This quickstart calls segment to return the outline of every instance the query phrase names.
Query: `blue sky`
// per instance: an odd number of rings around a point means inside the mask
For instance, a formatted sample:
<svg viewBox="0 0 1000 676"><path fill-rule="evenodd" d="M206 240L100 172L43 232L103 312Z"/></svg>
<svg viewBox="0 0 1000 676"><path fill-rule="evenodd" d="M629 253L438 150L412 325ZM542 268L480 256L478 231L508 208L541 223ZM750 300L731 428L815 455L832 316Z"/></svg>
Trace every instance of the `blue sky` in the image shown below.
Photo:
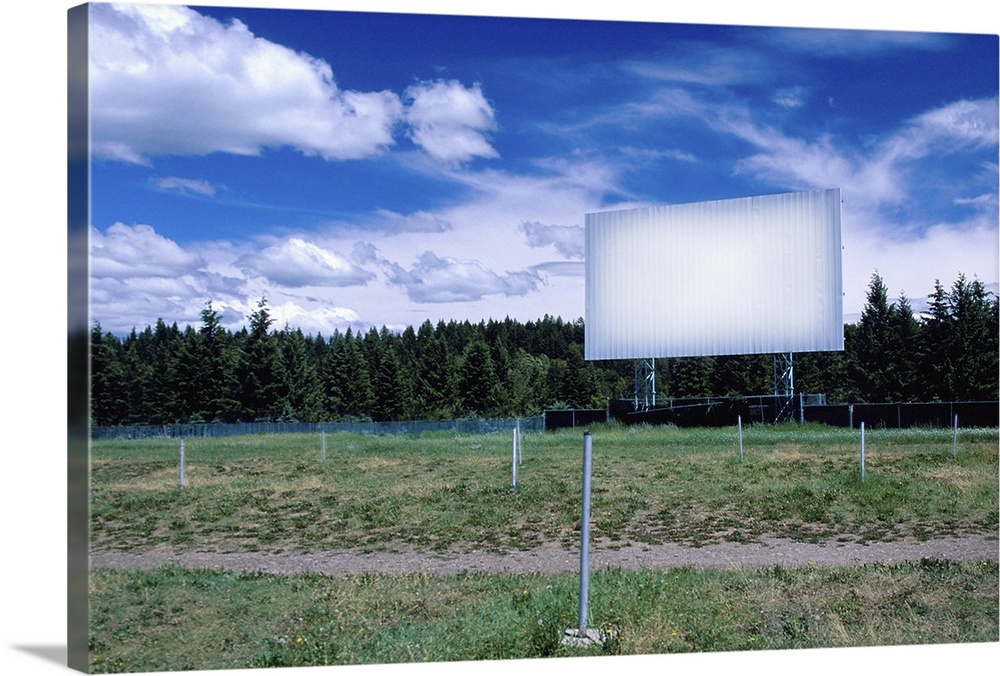
<svg viewBox="0 0 1000 676"><path fill-rule="evenodd" d="M415 326L426 320L537 319L548 313L569 320L584 316L583 219L591 211L827 188L843 189L844 320L856 320L876 269L894 297L903 292L919 310L937 278L949 287L961 272L996 291L998 278L997 35L556 19L535 19L138 4L92 6L90 75L92 164L91 317L109 331L124 332L162 320L195 325L209 299L234 330L264 296L278 324L328 336L336 330Z"/></svg>

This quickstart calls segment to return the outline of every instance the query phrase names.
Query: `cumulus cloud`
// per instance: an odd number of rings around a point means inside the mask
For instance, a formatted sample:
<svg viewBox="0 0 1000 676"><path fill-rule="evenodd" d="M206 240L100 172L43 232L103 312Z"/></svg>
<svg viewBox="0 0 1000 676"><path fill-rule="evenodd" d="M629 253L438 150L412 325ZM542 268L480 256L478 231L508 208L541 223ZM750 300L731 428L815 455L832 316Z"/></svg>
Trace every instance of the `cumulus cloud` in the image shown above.
<svg viewBox="0 0 1000 676"><path fill-rule="evenodd" d="M345 332L347 328L357 329L362 325L359 314L353 309L330 304L309 308L304 307L292 301L272 305L269 309L277 327L288 326L298 328L308 335L322 334L328 336L337 331Z"/></svg>
<svg viewBox="0 0 1000 676"><path fill-rule="evenodd" d="M112 225L104 232L92 228L90 236L90 275L95 278L110 277L124 278L153 277L174 278L191 272L203 266L202 258L196 253L184 250L174 242L157 234L151 226L142 224L131 226L119 222Z"/></svg>
<svg viewBox="0 0 1000 676"><path fill-rule="evenodd" d="M146 164L156 155L204 155L217 152L255 156L267 148L287 147L330 160L362 159L380 155L395 144L394 132L407 124L409 138L433 158L449 164L460 164L476 157L497 157L486 135L497 128L494 112L478 84L469 88L456 81L422 81L405 90L406 106L399 95L390 91L365 92L340 89L329 63L254 35L249 27L236 19L225 24L184 6L96 4L91 9L89 76L91 111L91 151L99 158ZM198 191L204 184L174 184L169 187Z"/></svg>
<svg viewBox="0 0 1000 676"><path fill-rule="evenodd" d="M527 238L529 246L535 248L553 246L562 255L566 258L572 259L577 258L581 260L584 256L584 231L582 227L576 226L545 225L538 222L526 222L522 223L521 228Z"/></svg>
<svg viewBox="0 0 1000 676"><path fill-rule="evenodd" d="M171 279L167 278L102 278L90 280L90 298L91 316L105 330L122 335L134 328L140 330L155 323L157 319L162 318L169 323L178 322L179 326L198 324L200 312L206 299L186 278Z"/></svg>
<svg viewBox="0 0 1000 676"><path fill-rule="evenodd" d="M409 134L414 143L422 148L434 158L449 163L461 163L477 157L497 157L498 153L487 140L487 133L496 129L495 116L479 85L467 88L460 83L453 81L422 82L409 87L404 95L409 104L406 111L406 119L410 126Z"/></svg>
<svg viewBox="0 0 1000 676"><path fill-rule="evenodd" d="M273 245L253 254L244 254L235 262L236 266L247 274L253 274L265 277L275 284L293 288L309 286L354 286L364 284L374 278L374 274L354 264L345 257L299 238L293 237L283 242Z"/></svg>
<svg viewBox="0 0 1000 676"><path fill-rule="evenodd" d="M153 324L159 318L197 325L201 310L208 299L231 298L240 293L243 281L210 269L211 263L198 251L185 249L172 240L157 233L152 226L115 223L102 232L95 228L90 228L90 268L89 305L91 314L106 330L121 333Z"/></svg>
<svg viewBox="0 0 1000 676"><path fill-rule="evenodd" d="M271 246L259 254L240 254L228 243L199 244L197 249L187 249L155 232L151 226L116 223L103 231L90 229L90 268L89 303L91 314L105 329L119 334L154 324L158 318L184 325L198 326L206 302L210 300L228 329L237 330L245 325L246 317L262 295L271 300L272 314L278 326L290 325L312 333L365 327L358 312L336 299L339 289L350 283L364 284L375 275L340 255L296 238ZM288 290L309 284L319 285L329 290L303 302L290 294ZM367 251L367 245L359 242L351 256L369 255L374 263L374 251Z"/></svg>
<svg viewBox="0 0 1000 676"><path fill-rule="evenodd" d="M224 24L183 6L98 4L91 7L90 72L92 119L92 150L96 156L131 162L147 162L149 156L160 154L206 154L214 152L254 155L266 147L293 147L306 154L331 159L361 158L378 154L393 143L392 129L404 112L398 96L390 92L362 92L339 90L328 63L257 37L239 20Z"/></svg>
<svg viewBox="0 0 1000 676"><path fill-rule="evenodd" d="M396 263L386 262L388 282L404 288L410 300L423 303L437 303L467 301L477 301L489 295L522 296L537 289L542 281L538 274L532 271L510 272L500 275L490 270L477 261L440 257L427 250L419 258L414 266L408 271Z"/></svg>

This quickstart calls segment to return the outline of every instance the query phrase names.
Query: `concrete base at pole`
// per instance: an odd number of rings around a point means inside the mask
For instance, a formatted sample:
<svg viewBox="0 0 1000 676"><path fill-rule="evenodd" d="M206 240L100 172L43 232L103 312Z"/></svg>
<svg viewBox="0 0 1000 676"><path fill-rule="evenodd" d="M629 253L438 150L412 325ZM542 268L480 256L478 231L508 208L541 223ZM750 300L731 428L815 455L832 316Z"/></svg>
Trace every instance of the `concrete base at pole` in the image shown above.
<svg viewBox="0 0 1000 676"><path fill-rule="evenodd" d="M571 647L582 648L603 645L605 639L611 636L595 628L588 628L582 631L578 628L569 628L564 631L560 644Z"/></svg>

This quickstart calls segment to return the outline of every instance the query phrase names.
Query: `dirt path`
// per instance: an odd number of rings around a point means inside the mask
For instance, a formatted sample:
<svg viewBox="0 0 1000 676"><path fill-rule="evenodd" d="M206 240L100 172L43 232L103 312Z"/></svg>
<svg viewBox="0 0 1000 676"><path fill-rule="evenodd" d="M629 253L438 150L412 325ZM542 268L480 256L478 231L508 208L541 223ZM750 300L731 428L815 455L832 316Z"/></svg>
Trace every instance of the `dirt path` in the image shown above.
<svg viewBox="0 0 1000 676"><path fill-rule="evenodd" d="M363 553L346 551L266 553L245 552L231 553L174 552L160 549L143 552L97 551L90 554L90 568L125 569L149 569L171 564L192 568L217 568L235 571L258 571L277 574L318 573L333 576L343 576L365 572L399 575L411 573L454 574L461 572L562 573L579 571L579 552L552 546L544 546L533 550L499 554L475 551L436 553L409 551L403 552ZM617 568L632 570L669 568L683 566L729 568L777 565L792 566L829 566L918 561L923 558L959 561L998 561L998 537L981 535L937 539L926 541L811 544L771 538L752 544L723 543L694 548L670 544L654 545L632 545L616 549L591 546L590 570Z"/></svg>

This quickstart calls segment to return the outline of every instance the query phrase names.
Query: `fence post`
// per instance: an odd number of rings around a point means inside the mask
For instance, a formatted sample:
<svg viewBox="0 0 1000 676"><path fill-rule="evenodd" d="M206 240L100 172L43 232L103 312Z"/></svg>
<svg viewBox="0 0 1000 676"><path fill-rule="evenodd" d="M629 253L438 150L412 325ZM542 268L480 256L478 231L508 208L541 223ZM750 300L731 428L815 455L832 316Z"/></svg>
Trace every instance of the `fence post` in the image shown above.
<svg viewBox="0 0 1000 676"><path fill-rule="evenodd" d="M958 423L958 416L956 413L954 416L953 434L953 438L952 449L953 459L957 459L957 445Z"/></svg>
<svg viewBox="0 0 1000 676"><path fill-rule="evenodd" d="M522 437L520 427L520 420L517 418L515 430L517 443L517 454L518 464L523 464L523 458Z"/></svg>
<svg viewBox="0 0 1000 676"><path fill-rule="evenodd" d="M864 482L865 476L865 426L863 420L860 424L860 459L861 481Z"/></svg>
<svg viewBox="0 0 1000 676"><path fill-rule="evenodd" d="M180 441L179 458L179 490L183 491L185 488L185 445L184 440L182 437Z"/></svg>
<svg viewBox="0 0 1000 676"><path fill-rule="evenodd" d="M512 478L511 482L512 488L512 492L516 493L517 483L517 441L517 429L514 427L512 435Z"/></svg>
<svg viewBox="0 0 1000 676"><path fill-rule="evenodd" d="M738 415L738 428L739 450L739 457L742 462L744 456L743 447L743 434L742 427L741 416Z"/></svg>
<svg viewBox="0 0 1000 676"><path fill-rule="evenodd" d="M580 636L587 636L587 620L589 585L589 535L592 453L592 434L588 431L584 433L581 515L581 542L579 600L579 606L578 621Z"/></svg>

